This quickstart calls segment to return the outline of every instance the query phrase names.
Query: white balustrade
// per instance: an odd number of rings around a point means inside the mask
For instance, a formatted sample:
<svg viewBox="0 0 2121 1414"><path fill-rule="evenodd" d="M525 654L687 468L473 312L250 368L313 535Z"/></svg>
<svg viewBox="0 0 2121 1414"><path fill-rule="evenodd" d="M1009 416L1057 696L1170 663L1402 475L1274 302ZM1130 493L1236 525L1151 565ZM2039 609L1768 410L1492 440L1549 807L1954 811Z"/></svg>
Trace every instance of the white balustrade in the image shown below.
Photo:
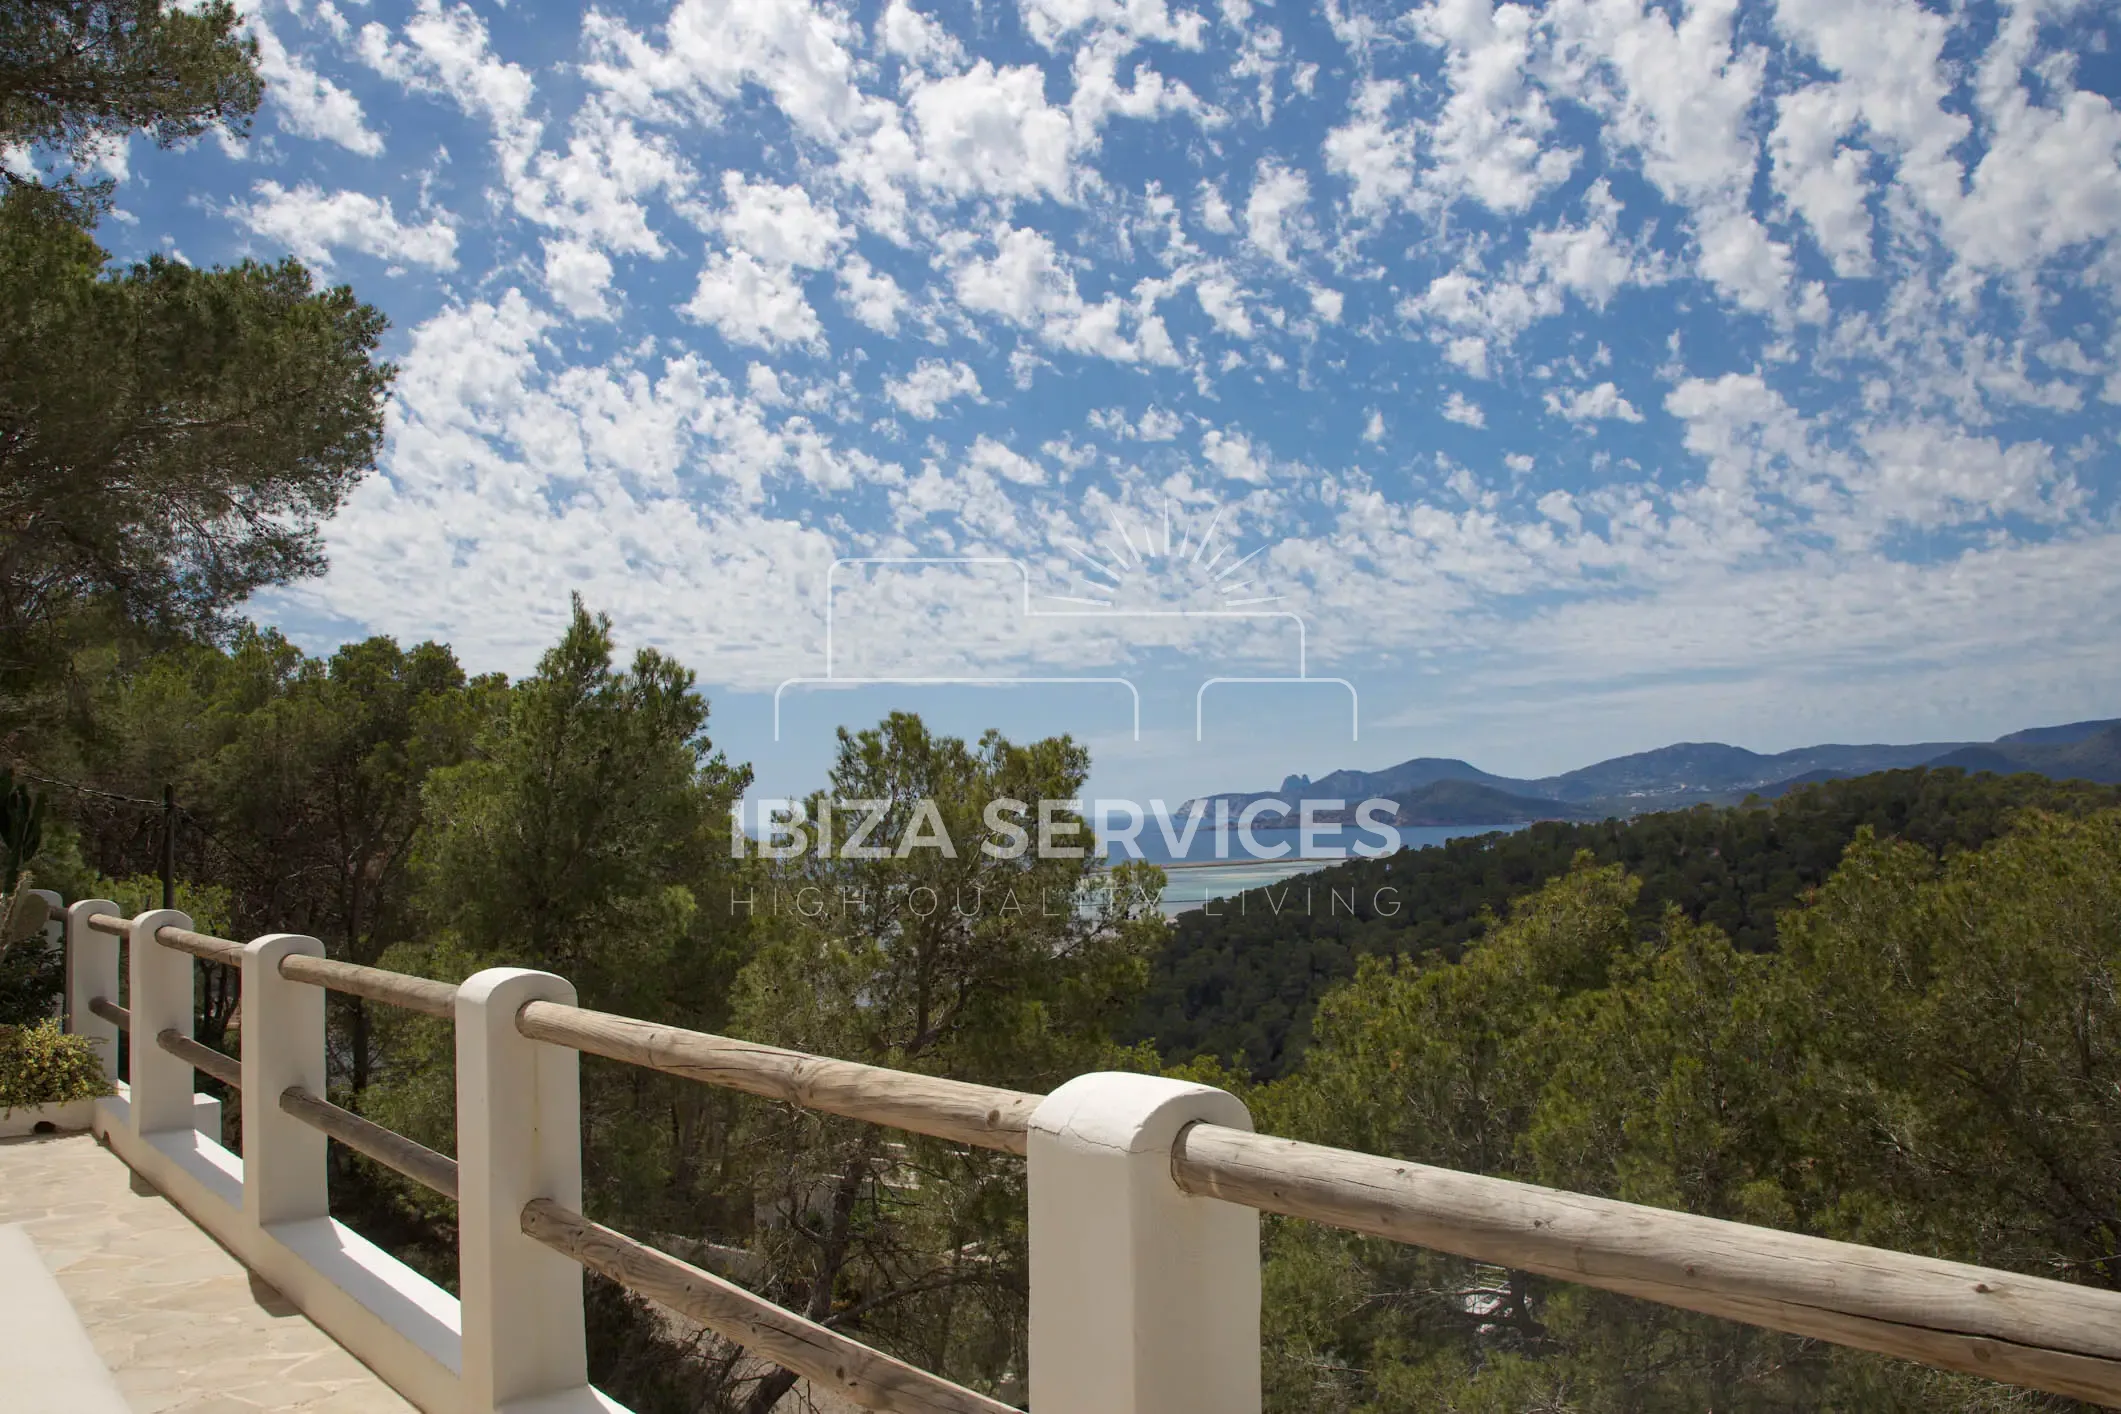
<svg viewBox="0 0 2121 1414"><path fill-rule="evenodd" d="M502 967L478 973L454 992L460 1302L329 1217L325 1136L279 1105L289 1087L325 1094L325 990L281 975L283 958L324 953L317 938L275 933L223 954L240 960L241 1157L220 1146L218 1117L196 1128L193 1067L157 1043L160 1032L193 1035L195 957L155 940L157 928L192 928L185 913L154 909L131 920L129 1077L97 1109L96 1130L131 1166L418 1407L441 1414L627 1414L588 1383L581 1265L522 1231L524 1206L540 1198L576 1214L583 1204L577 1049L524 1036L516 1017L529 1001L575 1004L573 984L549 973ZM1036 1105L1028 1137L1032 1327L1028 1384L1038 1414L1256 1414L1260 1406L1258 1216L1249 1208L1181 1193L1171 1176L1172 1143L1194 1121L1250 1129L1244 1105L1221 1090L1143 1075L1097 1074L1076 1078ZM89 926L90 916L117 914L111 900L83 900L66 911L67 1013L71 1029L100 1041L107 1073L117 1080L117 1028L89 1010L92 998L119 999L119 939Z"/></svg>

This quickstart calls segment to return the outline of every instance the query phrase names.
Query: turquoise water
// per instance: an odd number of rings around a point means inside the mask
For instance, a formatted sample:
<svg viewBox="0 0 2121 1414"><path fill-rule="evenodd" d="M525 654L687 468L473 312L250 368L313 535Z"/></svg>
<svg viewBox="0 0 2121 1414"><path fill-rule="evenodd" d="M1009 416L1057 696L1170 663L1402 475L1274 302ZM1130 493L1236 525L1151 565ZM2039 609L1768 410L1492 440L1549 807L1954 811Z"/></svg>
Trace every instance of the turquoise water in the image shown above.
<svg viewBox="0 0 2121 1414"><path fill-rule="evenodd" d="M1289 858L1274 860L1246 859L1243 844L1232 837L1224 844L1225 852L1237 858L1216 859L1216 842L1205 829L1192 842L1183 859L1175 859L1153 826L1140 838L1141 857L1165 867L1168 879L1162 905L1168 916L1202 907L1209 901L1228 898L1250 889L1276 885L1340 862L1352 855L1330 831L1320 832L1318 843L1325 847L1310 857L1296 858L1297 832L1256 830L1255 837L1267 849L1281 843L1289 846ZM1518 830L1523 826L1479 826L1401 827L1401 847L1416 849L1457 838ZM1108 859L1133 858L1120 848L1108 847ZM1375 844L1375 839L1349 831L1348 840Z"/></svg>

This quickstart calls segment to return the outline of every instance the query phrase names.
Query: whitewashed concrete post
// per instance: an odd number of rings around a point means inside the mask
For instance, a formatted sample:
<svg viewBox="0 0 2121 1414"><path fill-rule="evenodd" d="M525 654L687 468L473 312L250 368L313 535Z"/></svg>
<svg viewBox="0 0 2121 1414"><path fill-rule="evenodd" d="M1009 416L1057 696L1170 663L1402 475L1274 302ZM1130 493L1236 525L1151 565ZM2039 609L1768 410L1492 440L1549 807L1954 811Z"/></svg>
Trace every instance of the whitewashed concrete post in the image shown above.
<svg viewBox="0 0 2121 1414"><path fill-rule="evenodd" d="M160 1031L172 1029L187 1039L194 1035L194 957L156 942L155 933L164 926L192 930L191 916L177 910L150 910L133 918L128 940L130 1032L130 1122L135 1136L195 1127L193 1067L167 1052L156 1042Z"/></svg>
<svg viewBox="0 0 2121 1414"><path fill-rule="evenodd" d="M241 959L241 1034L243 1201L247 1219L261 1225L329 1216L325 1134L282 1110L278 1098L289 1086L300 1086L319 1098L326 1092L325 991L321 987L291 981L279 975L279 959L291 955L324 956L323 944L315 937L272 933L246 944Z"/></svg>
<svg viewBox="0 0 2121 1414"><path fill-rule="evenodd" d="M1040 1414L1257 1414L1261 1407L1259 1220L1250 1208L1182 1193L1171 1175L1171 1148L1181 1129L1197 1120L1250 1130L1249 1112L1236 1097L1211 1087L1146 1075L1094 1072L1064 1083L1041 1103L1031 1118L1028 1150L1030 1266L1029 1406Z"/></svg>
<svg viewBox="0 0 2121 1414"><path fill-rule="evenodd" d="M88 918L96 914L119 916L119 905L108 899L82 899L65 911L65 956L67 1029L93 1042L106 1076L114 1083L118 1080L119 1028L90 1011L89 1002L99 996L116 1005L121 1000L119 939L89 929Z"/></svg>
<svg viewBox="0 0 2121 1414"><path fill-rule="evenodd" d="M582 1200L578 1054L573 1049L527 1039L516 1029L515 1016L530 1000L576 1003L573 984L551 973L497 967L475 974L459 987L455 1002L463 1410L468 1414L488 1414L516 1402L588 1391L581 1266L522 1233L520 1212L531 1199L546 1198L578 1213Z"/></svg>

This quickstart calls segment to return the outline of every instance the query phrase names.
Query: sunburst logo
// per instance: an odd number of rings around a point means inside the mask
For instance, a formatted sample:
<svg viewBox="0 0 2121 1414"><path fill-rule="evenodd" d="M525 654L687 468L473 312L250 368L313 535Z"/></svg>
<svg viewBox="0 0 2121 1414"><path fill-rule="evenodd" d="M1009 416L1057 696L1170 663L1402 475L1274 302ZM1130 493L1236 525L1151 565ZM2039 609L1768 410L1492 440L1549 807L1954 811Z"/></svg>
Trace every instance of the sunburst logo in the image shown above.
<svg viewBox="0 0 2121 1414"><path fill-rule="evenodd" d="M1067 538L1057 541L1075 561L1075 593L1047 596L1056 601L1117 610L1149 609L1233 610L1279 603L1283 595L1259 593L1264 544L1243 552L1223 526L1226 507L1219 507L1206 519L1177 510L1167 498L1158 517L1147 519L1108 508L1106 516L1107 529L1089 542Z"/></svg>
<svg viewBox="0 0 2121 1414"><path fill-rule="evenodd" d="M1359 739L1359 700L1354 684L1341 677L1311 677L1308 665L1308 629L1300 612L1274 606L1285 596L1258 592L1258 566L1267 544L1243 552L1224 526L1225 511L1220 507L1204 520L1176 511L1169 499L1151 521L1107 509L1104 530L1088 539L1056 538L1075 563L1075 594L1035 593L1034 570L1026 560L1003 556L851 556L834 558L824 577L824 674L786 678L774 691L774 740L780 740L782 698L789 689L867 686L1017 686L1092 685L1123 688L1130 700L1133 738L1141 739L1141 692L1129 677L1117 674L1059 675L997 671L943 675L844 675L835 661L835 578L840 569L925 575L940 570L974 572L1013 571L1016 582L1015 610L1024 620L1274 620L1293 628L1295 674L1207 677L1195 692L1195 740L1202 740L1206 693L1212 688L1228 685L1333 686L1348 693L1351 740Z"/></svg>

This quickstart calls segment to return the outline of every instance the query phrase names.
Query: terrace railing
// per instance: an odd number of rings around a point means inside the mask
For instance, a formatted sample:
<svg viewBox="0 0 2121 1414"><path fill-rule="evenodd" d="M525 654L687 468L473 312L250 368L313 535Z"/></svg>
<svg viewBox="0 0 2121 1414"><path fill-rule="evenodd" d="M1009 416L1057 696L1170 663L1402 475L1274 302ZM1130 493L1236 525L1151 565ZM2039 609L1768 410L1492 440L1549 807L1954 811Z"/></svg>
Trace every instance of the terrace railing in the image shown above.
<svg viewBox="0 0 2121 1414"><path fill-rule="evenodd" d="M1206 1086L1135 1074L1084 1074L1044 1097L819 1057L584 1009L563 977L509 967L481 972L459 986L327 960L317 939L277 933L243 944L197 933L187 915L162 909L123 919L109 900L82 900L67 910L68 1014L75 1029L103 1037L116 1081L116 1034L131 1033L129 1072L95 1124L117 1153L413 1403L428 1411L618 1411L587 1382L581 1269L588 1268L871 1410L999 1414L1010 1406L895 1359L582 1215L578 1059L582 1052L833 1114L1027 1158L1030 1266L1029 1406L1038 1414L1255 1414L1260 1406L1258 1213L1277 1213L2043 1391L2121 1407L2121 1293L1766 1229L1256 1134L1236 1097ZM324 992L329 988L453 1022L456 1066L456 1158L433 1152L326 1100ZM458 1203L460 1301L330 1218L326 1190L327 1135ZM192 1039L195 963L238 968L241 990L240 1062ZM245 1095L240 1157L198 1120L197 1070ZM128 941L129 992L119 1006L119 940Z"/></svg>

